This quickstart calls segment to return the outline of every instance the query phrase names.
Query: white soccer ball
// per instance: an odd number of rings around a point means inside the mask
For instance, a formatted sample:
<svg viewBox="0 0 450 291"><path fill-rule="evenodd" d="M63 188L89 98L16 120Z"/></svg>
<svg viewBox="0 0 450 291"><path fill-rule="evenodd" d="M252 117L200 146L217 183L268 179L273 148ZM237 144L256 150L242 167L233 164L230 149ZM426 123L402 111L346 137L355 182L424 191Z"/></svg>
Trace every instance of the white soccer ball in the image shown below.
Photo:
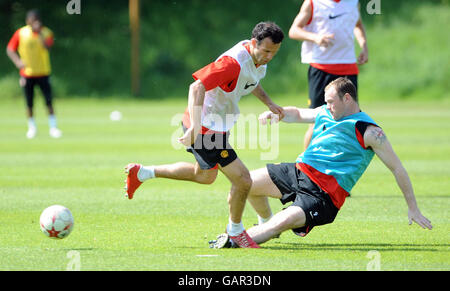
<svg viewBox="0 0 450 291"><path fill-rule="evenodd" d="M59 205L54 205L45 209L42 213L40 217L40 227L42 232L48 237L58 239L62 239L68 236L71 232L73 228L74 224L74 219L69 209L63 206Z"/></svg>
<svg viewBox="0 0 450 291"><path fill-rule="evenodd" d="M119 111L112 111L110 114L110 119L113 121L120 121L122 118L122 113Z"/></svg>

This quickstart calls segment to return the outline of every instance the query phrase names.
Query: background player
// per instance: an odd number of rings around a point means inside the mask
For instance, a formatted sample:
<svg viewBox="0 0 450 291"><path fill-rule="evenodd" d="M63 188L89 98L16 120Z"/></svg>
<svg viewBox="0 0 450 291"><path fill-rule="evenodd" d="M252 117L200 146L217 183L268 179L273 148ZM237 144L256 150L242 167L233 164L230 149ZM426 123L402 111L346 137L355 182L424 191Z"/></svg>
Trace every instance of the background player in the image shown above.
<svg viewBox="0 0 450 291"><path fill-rule="evenodd" d="M29 10L26 15L26 25L16 31L8 43L6 52L8 56L18 69L20 73L20 86L23 88L26 101L28 122L28 130L26 136L30 139L35 137L37 130L33 112L34 100L34 89L35 85L39 86L44 97L48 111L49 135L54 138L60 138L62 133L57 127L57 123L52 100L52 90L50 82L51 67L50 63L49 50L53 45L54 41L53 32L48 28L43 26L40 14L37 10Z"/></svg>
<svg viewBox="0 0 450 291"><path fill-rule="evenodd" d="M305 0L293 22L289 31L289 38L296 40L303 41L301 51L301 61L310 65L308 71L309 101L309 107L314 108L324 105L324 89L327 84L341 76L346 76L358 87L357 77L359 72L357 65L362 65L368 61L368 51L366 34L364 26L359 13L359 5L358 0ZM304 149L308 146L311 139L313 126L309 126L304 138ZM354 38L355 36L361 49L358 59L355 58Z"/></svg>

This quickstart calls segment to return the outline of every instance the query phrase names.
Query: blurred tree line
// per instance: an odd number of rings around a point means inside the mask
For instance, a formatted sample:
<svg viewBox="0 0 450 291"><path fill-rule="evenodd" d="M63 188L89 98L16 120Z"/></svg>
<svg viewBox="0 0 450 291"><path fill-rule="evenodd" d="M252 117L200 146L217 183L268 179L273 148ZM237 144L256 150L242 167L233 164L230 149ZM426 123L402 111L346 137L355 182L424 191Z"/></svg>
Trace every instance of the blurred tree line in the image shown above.
<svg viewBox="0 0 450 291"><path fill-rule="evenodd" d="M271 62L263 85L269 93L306 95L307 89L306 75L307 65L300 63L300 43L287 38L289 28L300 7L302 0L269 1L265 0L140 0L140 49L141 97L157 99L175 96L186 98L188 85L192 82L191 73L212 61L223 52L242 39L249 39L255 23L267 20L274 21L284 30L286 37L277 57ZM128 9L128 0L113 1L101 0L81 0L81 14L68 14L66 10L67 0L0 0L0 44L5 48L14 31L24 25L25 11L37 7L41 12L44 24L55 32L55 44L51 51L53 74L52 78L64 94L70 96L126 96L130 94L130 35ZM402 0L390 1L386 0L372 1L381 5L381 14L368 14L366 8L371 0L360 0L362 17L368 33L369 53L369 63L361 69L361 84L376 93L385 90L387 86L400 86L392 80L399 77L406 85L393 93L405 98L425 86L432 86L437 98L447 89L449 36L435 28L447 24L443 29L448 29L449 0ZM16 70L5 54L0 59L0 79L18 75ZM422 83L411 77L410 67L422 70L417 77L427 79ZM429 39L414 34L424 25L426 30L421 32ZM433 49L444 52L438 55L446 59L437 60ZM431 71L436 65L441 67L440 76ZM432 51L425 51L420 42L426 42ZM392 56L406 60L397 64ZM436 24L422 23L427 17ZM423 15L437 12L441 14L436 18L431 15ZM435 56L431 64L427 61L428 56ZM407 71L396 67L407 65ZM417 52L411 53L416 45Z"/></svg>

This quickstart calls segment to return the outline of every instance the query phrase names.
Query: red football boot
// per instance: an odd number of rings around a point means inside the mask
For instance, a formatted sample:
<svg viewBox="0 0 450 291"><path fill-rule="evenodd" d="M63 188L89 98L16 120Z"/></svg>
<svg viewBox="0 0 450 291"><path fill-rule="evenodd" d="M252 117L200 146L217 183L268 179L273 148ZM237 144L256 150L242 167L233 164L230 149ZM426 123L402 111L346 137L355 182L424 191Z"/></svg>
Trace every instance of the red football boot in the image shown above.
<svg viewBox="0 0 450 291"><path fill-rule="evenodd" d="M230 234L229 238L237 245L241 248L260 248L260 246L255 242L252 239L247 233L245 230L242 233L236 236L231 236Z"/></svg>
<svg viewBox="0 0 450 291"><path fill-rule="evenodd" d="M127 175L126 184L125 188L126 190L125 196L129 198L127 199L132 199L135 191L142 183L138 178L137 176L138 172L142 166L143 165L132 163L128 164L125 168L125 172L129 175Z"/></svg>

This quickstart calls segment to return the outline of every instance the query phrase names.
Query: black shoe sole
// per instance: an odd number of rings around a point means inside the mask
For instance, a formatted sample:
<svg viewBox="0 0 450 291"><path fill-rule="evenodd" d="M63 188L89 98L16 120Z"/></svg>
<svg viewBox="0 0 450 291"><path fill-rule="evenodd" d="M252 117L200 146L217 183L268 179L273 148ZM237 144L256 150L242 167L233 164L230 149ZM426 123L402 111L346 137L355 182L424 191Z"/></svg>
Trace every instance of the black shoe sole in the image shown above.
<svg viewBox="0 0 450 291"><path fill-rule="evenodd" d="M224 233L217 236L216 240L213 240L209 241L209 247L212 248L218 249L225 248L232 248L237 247L231 240L229 237L230 236L226 233Z"/></svg>

